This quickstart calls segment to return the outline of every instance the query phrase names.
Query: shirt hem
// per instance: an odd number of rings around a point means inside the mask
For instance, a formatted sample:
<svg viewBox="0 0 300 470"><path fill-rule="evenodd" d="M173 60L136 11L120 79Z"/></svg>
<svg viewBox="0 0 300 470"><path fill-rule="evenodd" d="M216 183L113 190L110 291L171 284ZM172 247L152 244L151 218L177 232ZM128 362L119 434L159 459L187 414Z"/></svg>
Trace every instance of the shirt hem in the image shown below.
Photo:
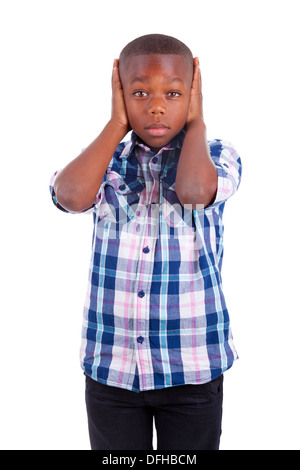
<svg viewBox="0 0 300 470"><path fill-rule="evenodd" d="M200 382L192 381L188 381L183 383L168 385L159 385L155 387L151 386L139 389L132 387L128 388L128 386L117 383L111 380L107 381L103 379L99 379L95 380L89 372L85 370L84 364L81 366L83 370L85 375L89 377L93 380L104 385L138 393L149 391L160 390L170 388L178 387L186 385L203 385L207 383L211 382L219 377L232 368L233 364L240 358L237 356L235 356L232 363L222 370L220 370L220 373L212 378Z"/></svg>

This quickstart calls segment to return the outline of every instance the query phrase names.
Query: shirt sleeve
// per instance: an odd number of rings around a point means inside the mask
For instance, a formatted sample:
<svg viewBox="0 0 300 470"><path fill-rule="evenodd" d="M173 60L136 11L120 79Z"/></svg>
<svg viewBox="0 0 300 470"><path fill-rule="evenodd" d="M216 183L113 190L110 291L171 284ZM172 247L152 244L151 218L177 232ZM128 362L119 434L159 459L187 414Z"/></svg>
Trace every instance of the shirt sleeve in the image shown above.
<svg viewBox="0 0 300 470"><path fill-rule="evenodd" d="M61 170L57 170L52 176L50 180L50 183L49 188L52 201L57 208L62 211L68 213L74 214L78 214L78 212L76 212L70 211L64 208L57 200L54 188L54 184L56 179L58 175ZM100 202L104 188L104 184L106 180L106 171L103 178L103 179L92 206L89 208L79 213L91 214L89 213L93 212L95 206Z"/></svg>
<svg viewBox="0 0 300 470"><path fill-rule="evenodd" d="M114 154L111 159L105 172L101 183L98 191L95 197L95 199L91 207L85 210L80 212L81 213L89 214L99 207L101 201L104 194L108 171L110 170L114 162L114 159L118 159L123 152L125 147L132 144L128 142L121 142L116 149ZM73 212L68 210L61 205L57 199L54 188L54 184L57 177L61 170L57 170L51 177L49 187L52 200L55 206L62 211L68 213L74 214L78 214L78 212ZM81 151L81 154L85 149L84 147Z"/></svg>
<svg viewBox="0 0 300 470"><path fill-rule="evenodd" d="M237 152L231 143L227 141L217 139L209 142L210 153L216 167L218 175L218 185L216 197L213 203L209 207L217 206L224 202L236 192L241 182L242 170L242 165L241 160Z"/></svg>

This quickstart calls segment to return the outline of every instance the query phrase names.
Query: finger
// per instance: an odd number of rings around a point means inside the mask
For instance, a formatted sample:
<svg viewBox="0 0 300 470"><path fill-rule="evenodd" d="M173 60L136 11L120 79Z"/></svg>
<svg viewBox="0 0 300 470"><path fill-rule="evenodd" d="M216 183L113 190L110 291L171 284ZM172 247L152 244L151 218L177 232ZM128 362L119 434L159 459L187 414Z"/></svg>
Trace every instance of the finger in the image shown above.
<svg viewBox="0 0 300 470"><path fill-rule="evenodd" d="M114 59L113 63L112 78L111 76L112 88L115 82L115 77L116 63L116 59Z"/></svg>
<svg viewBox="0 0 300 470"><path fill-rule="evenodd" d="M118 88L122 89L122 84L120 79L119 68L119 60L117 59L115 59L113 65L113 79L116 86Z"/></svg>
<svg viewBox="0 0 300 470"><path fill-rule="evenodd" d="M199 63L199 59L200 58L196 57L194 59L194 74L193 83L192 87L200 92L201 92L202 84L200 69Z"/></svg>
<svg viewBox="0 0 300 470"><path fill-rule="evenodd" d="M194 67L193 68L193 88L194 88L198 80L199 70L199 60L196 56L196 58L194 58L193 63Z"/></svg>

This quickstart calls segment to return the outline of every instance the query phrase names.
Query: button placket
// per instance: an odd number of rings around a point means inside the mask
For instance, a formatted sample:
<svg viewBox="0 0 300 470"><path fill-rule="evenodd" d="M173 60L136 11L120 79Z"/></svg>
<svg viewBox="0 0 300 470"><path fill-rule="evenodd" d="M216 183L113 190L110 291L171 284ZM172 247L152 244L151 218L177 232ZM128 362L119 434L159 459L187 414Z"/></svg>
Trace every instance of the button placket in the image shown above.
<svg viewBox="0 0 300 470"><path fill-rule="evenodd" d="M144 166L148 174L151 178L145 178L146 188L143 201L143 206L140 212L136 212L136 216L141 218L136 222L144 225L136 229L140 234L141 238L140 243L140 253L138 283L138 307L139 311L138 318L138 327L136 331L136 343L138 350L138 362L140 367L140 360L144 365L144 374L150 372L148 370L151 366L151 356L149 352L149 300L148 296L150 291L151 281L151 272L152 270L150 261L154 255L152 226L150 218L156 217L156 213L152 210L152 204L158 204L159 186L159 175L157 165L159 158L154 155L149 166L149 161ZM143 369L139 368L141 374Z"/></svg>

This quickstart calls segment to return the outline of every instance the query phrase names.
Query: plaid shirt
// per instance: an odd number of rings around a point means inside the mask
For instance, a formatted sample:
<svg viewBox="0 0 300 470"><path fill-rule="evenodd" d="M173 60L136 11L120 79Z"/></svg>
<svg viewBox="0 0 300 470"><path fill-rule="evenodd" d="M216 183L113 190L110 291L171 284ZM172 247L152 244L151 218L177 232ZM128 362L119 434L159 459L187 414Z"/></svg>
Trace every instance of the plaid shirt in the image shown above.
<svg viewBox="0 0 300 470"><path fill-rule="evenodd" d="M221 271L223 252L223 227L222 218L225 202L239 187L241 175L241 160L230 142L215 140L208 142L211 155L218 172L218 191L214 203L204 209L201 205L195 210L181 205L175 191L175 180L178 162L185 133L183 130L174 140L155 155L132 132L131 141L120 143L107 168L93 207L85 212L93 214L94 225L92 253L82 332L81 365L87 375L99 382L137 392L186 384L202 384L215 379L231 367L237 355L233 342L227 309L222 288ZM53 188L56 172L51 179L50 190L54 204L62 210L66 210L57 202Z"/></svg>

